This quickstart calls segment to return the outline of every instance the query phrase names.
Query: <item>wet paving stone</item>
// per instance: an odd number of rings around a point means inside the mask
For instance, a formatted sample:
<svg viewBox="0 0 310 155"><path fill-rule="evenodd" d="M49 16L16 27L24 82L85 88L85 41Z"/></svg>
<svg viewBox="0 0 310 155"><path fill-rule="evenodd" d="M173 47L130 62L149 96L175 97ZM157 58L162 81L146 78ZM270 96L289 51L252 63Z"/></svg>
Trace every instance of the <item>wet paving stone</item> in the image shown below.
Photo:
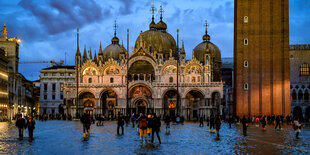
<svg viewBox="0 0 310 155"><path fill-rule="evenodd" d="M299 140L295 140L295 133L291 126L285 125L282 130L275 130L272 126L268 126L264 132L260 128L256 128L253 124L248 127L248 136L244 137L242 134L242 126L233 125L230 130L227 123L223 123L220 132L220 138L216 139L216 134L208 132L208 126L200 127L198 123L187 122L183 125L171 125L171 135L165 135L165 127L163 124L160 135L162 143L160 146L156 136L154 137L155 145L141 145L140 138L136 129L131 126L125 127L125 135L116 135L116 121L111 121L105 122L103 126L96 126L94 123L91 127L91 135L88 141L82 141L82 124L78 121L56 121L36 122L36 127L34 133L35 140L31 142L28 141L28 130L24 131L24 140L18 140L18 132L13 123L0 122L0 154L243 154L247 153L252 154L310 154L310 127L303 127Z"/></svg>

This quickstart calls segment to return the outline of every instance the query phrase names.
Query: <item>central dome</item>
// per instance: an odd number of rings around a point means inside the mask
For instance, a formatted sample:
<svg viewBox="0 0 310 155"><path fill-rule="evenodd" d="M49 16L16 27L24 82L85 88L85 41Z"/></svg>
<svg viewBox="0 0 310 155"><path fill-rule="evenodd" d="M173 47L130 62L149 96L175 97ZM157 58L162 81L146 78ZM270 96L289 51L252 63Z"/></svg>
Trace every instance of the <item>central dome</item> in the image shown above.
<svg viewBox="0 0 310 155"><path fill-rule="evenodd" d="M157 50L157 54L163 54L164 59L168 59L170 55L170 48L172 51L172 56L176 58L177 58L177 51L176 42L174 38L169 33L155 30L156 31L150 30L149 30L140 34L135 43L135 49L138 49L140 44L140 38L142 35L142 40L144 41L147 48L150 48L150 52L153 53Z"/></svg>

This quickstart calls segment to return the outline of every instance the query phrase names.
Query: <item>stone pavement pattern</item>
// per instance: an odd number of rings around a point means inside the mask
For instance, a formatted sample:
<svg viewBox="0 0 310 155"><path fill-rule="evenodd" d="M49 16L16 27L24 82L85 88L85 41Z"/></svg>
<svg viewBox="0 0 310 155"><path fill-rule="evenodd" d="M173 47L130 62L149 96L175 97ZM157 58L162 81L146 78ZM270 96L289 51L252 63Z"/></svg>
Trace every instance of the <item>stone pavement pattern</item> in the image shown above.
<svg viewBox="0 0 310 155"><path fill-rule="evenodd" d="M251 124L248 131L248 136L243 137L241 126L233 126L230 130L227 123L223 123L220 133L220 139L216 139L216 134L208 133L208 127L199 127L199 123L186 123L183 125L171 125L171 135L166 135L161 132L162 145L158 145L157 137L154 137L156 143L154 148L142 146L135 128L130 127L132 126L125 127L125 135L121 136L116 136L116 122L105 122L104 126L91 125L91 135L89 141L81 142L82 134L82 126L80 122L76 121L52 121L42 122L36 121L37 123L34 135L35 140L28 143L28 130L24 132L25 139L21 141L17 140L18 132L13 123L0 122L0 154L66 154L241 154L250 152L256 154L310 154L310 127L303 128L300 136L300 140L295 140L295 133L290 126L284 126L283 130L279 131L275 131L271 126L267 126L267 131L263 132L258 128ZM164 131L164 126L162 126L161 131Z"/></svg>

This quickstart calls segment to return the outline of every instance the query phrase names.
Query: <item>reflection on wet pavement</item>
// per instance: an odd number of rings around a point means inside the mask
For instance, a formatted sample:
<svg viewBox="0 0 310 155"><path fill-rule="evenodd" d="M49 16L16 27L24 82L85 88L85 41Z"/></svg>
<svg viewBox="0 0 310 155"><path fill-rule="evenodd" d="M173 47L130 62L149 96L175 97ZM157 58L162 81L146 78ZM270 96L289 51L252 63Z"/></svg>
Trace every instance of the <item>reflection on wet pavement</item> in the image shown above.
<svg viewBox="0 0 310 155"><path fill-rule="evenodd" d="M28 130L24 132L25 139L20 141L17 138L18 132L13 123L0 122L0 154L66 154L168 154L242 154L246 153L263 154L310 154L310 127L302 128L299 141L295 139L295 133L290 126L284 126L283 130L278 131L274 130L272 126L267 127L267 130L264 132L259 128L250 125L248 129L248 136L243 137L241 126L233 126L230 130L227 124L223 124L220 133L220 139L216 139L216 134L208 132L208 126L200 127L194 123L186 123L183 125L171 125L171 134L167 135L162 132L160 133L162 144L159 146L156 136L154 137L155 145L141 145L140 138L137 133L136 128L129 127L125 127L125 135L121 136L116 136L116 122L105 122L104 126L91 125L91 135L89 141L81 141L82 135L82 126L80 122L76 121L54 121L40 122L38 120L34 134L35 141L28 142ZM161 131L165 130L163 125Z"/></svg>

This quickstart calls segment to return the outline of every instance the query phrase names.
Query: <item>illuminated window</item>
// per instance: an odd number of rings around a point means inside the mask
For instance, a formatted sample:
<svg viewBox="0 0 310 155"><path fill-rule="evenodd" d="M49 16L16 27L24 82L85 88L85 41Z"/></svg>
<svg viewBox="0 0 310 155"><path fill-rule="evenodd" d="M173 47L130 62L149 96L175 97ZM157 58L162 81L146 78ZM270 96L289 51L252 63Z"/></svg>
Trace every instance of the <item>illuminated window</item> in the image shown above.
<svg viewBox="0 0 310 155"><path fill-rule="evenodd" d="M248 45L248 39L246 37L244 40L244 45Z"/></svg>
<svg viewBox="0 0 310 155"><path fill-rule="evenodd" d="M244 23L248 23L248 17L246 16L244 16Z"/></svg>
<svg viewBox="0 0 310 155"><path fill-rule="evenodd" d="M113 83L114 81L114 79L112 78L110 78L110 83Z"/></svg>
<svg viewBox="0 0 310 155"><path fill-rule="evenodd" d="M170 77L169 80L170 83L173 83L173 77Z"/></svg>
<svg viewBox="0 0 310 155"><path fill-rule="evenodd" d="M245 83L244 86L244 90L248 90L248 83Z"/></svg>
<svg viewBox="0 0 310 155"><path fill-rule="evenodd" d="M300 76L309 76L310 75L309 70L309 64L302 64L300 67Z"/></svg>
<svg viewBox="0 0 310 155"><path fill-rule="evenodd" d="M247 69L248 65L248 61L246 59L244 62L244 67L246 67Z"/></svg>
<svg viewBox="0 0 310 155"><path fill-rule="evenodd" d="M92 83L92 78L89 78L88 81L88 83Z"/></svg>

